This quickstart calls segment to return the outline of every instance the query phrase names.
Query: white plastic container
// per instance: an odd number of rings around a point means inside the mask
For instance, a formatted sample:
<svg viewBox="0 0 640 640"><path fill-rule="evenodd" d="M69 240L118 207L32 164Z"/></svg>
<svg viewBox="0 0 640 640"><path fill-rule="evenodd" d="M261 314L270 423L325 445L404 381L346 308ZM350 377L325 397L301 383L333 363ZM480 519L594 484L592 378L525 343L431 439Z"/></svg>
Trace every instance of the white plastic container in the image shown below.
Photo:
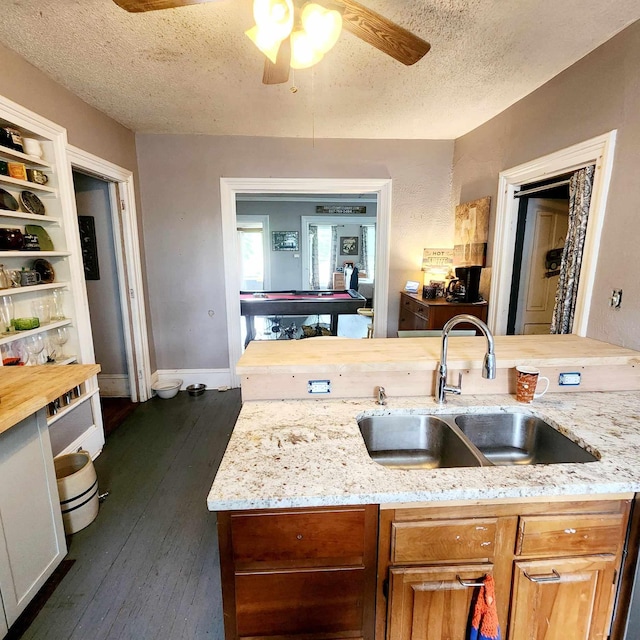
<svg viewBox="0 0 640 640"><path fill-rule="evenodd" d="M65 532L68 534L72 534L88 526L96 517L99 509L98 486L97 477L91 457L87 451L82 451L75 453L62 455L54 459L55 470Z"/></svg>
<svg viewBox="0 0 640 640"><path fill-rule="evenodd" d="M183 381L180 379L170 379L153 384L152 388L160 398L167 399L175 397L179 391Z"/></svg>

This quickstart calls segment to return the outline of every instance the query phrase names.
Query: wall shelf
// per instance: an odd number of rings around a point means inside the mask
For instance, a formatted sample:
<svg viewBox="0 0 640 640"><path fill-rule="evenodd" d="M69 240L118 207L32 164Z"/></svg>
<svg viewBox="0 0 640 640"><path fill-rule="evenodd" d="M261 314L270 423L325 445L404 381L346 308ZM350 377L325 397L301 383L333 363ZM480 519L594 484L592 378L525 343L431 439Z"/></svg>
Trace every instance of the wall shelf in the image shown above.
<svg viewBox="0 0 640 640"><path fill-rule="evenodd" d="M40 215L8 210L0 208L0 217L13 218L21 220L33 220L42 223L60 225L60 219L56 217L45 215Z"/></svg>
<svg viewBox="0 0 640 640"><path fill-rule="evenodd" d="M0 145L0 156L21 161L27 164L33 165L38 167L51 168L51 164L37 157L26 154Z"/></svg>
<svg viewBox="0 0 640 640"><path fill-rule="evenodd" d="M61 321L52 322L42 325L39 327L34 329L22 331L16 331L9 334L0 334L0 345L8 344L14 342L32 335L43 333L56 328L70 325L72 321L69 318Z"/></svg>
<svg viewBox="0 0 640 640"><path fill-rule="evenodd" d="M6 296L10 296L56 289L65 288L69 286L69 282L56 282L37 285L16 287L14 288L0 289L0 297Z"/></svg>
<svg viewBox="0 0 640 640"><path fill-rule="evenodd" d="M5 258L19 258L24 257L28 258L49 257L67 257L71 255L71 252L65 251L0 251L0 259Z"/></svg>
<svg viewBox="0 0 640 640"><path fill-rule="evenodd" d="M14 186L23 187L27 190L34 191L38 191L57 196L56 189L25 180L16 179L9 176L0 175L0 183L8 184Z"/></svg>

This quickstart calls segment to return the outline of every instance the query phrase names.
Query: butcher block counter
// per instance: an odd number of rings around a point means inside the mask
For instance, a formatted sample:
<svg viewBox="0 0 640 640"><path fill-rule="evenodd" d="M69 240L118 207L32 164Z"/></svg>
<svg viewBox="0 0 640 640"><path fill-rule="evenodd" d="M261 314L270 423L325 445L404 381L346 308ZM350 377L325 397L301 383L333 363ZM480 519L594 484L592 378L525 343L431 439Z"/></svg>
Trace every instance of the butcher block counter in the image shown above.
<svg viewBox="0 0 640 640"><path fill-rule="evenodd" d="M69 390L79 385L100 371L100 365L95 364L87 365L70 364L64 366L42 365L38 366L8 367L0 367L0 434L45 406L49 403Z"/></svg>
<svg viewBox="0 0 640 640"><path fill-rule="evenodd" d="M389 396L414 396L433 393L442 342L440 337L425 338L356 340L335 338L315 338L291 341L278 340L251 342L237 365L237 372L241 375L243 400L320 398L324 396L309 394L309 380L330 380L331 391L328 397L337 398L373 397L376 386L384 386ZM495 336L497 378L490 381L482 379L481 368L487 343L483 336L471 337L454 336L448 339L448 368L450 380L457 380L458 374L463 373L463 393L490 394L515 392L515 365L526 365L539 367L542 375L551 379L549 392L640 390L640 352L576 335L526 336ZM580 387L562 387L557 384L559 372L581 372Z"/></svg>

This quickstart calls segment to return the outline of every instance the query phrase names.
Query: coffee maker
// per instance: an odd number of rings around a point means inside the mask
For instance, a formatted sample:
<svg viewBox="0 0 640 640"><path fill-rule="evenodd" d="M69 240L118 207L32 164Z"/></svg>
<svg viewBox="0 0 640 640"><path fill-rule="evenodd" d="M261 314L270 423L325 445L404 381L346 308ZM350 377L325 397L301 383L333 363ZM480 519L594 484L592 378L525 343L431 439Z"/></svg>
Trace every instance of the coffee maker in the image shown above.
<svg viewBox="0 0 640 640"><path fill-rule="evenodd" d="M480 301L479 289L482 266L471 266L469 267L455 267L456 279L451 281L448 290L453 300L457 302L474 303Z"/></svg>

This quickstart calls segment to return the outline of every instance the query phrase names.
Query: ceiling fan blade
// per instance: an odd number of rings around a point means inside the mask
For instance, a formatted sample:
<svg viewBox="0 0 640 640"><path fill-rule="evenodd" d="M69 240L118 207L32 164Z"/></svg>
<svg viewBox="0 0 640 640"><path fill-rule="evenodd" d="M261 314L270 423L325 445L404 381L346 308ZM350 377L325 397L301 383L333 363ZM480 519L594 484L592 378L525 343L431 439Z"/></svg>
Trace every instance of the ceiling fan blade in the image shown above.
<svg viewBox="0 0 640 640"><path fill-rule="evenodd" d="M429 43L375 12L352 0L334 0L335 4L344 6L343 15L343 28L371 45L402 63L408 66L413 64L420 60L431 48Z"/></svg>
<svg viewBox="0 0 640 640"><path fill-rule="evenodd" d="M263 77L263 83L269 85L286 83L289 79L291 54L290 38L286 38L281 44L278 53L275 64L268 58L265 59L265 63Z"/></svg>
<svg viewBox="0 0 640 640"><path fill-rule="evenodd" d="M218 1L216 0L112 0L119 6L129 12L143 12L180 7L191 5Z"/></svg>

